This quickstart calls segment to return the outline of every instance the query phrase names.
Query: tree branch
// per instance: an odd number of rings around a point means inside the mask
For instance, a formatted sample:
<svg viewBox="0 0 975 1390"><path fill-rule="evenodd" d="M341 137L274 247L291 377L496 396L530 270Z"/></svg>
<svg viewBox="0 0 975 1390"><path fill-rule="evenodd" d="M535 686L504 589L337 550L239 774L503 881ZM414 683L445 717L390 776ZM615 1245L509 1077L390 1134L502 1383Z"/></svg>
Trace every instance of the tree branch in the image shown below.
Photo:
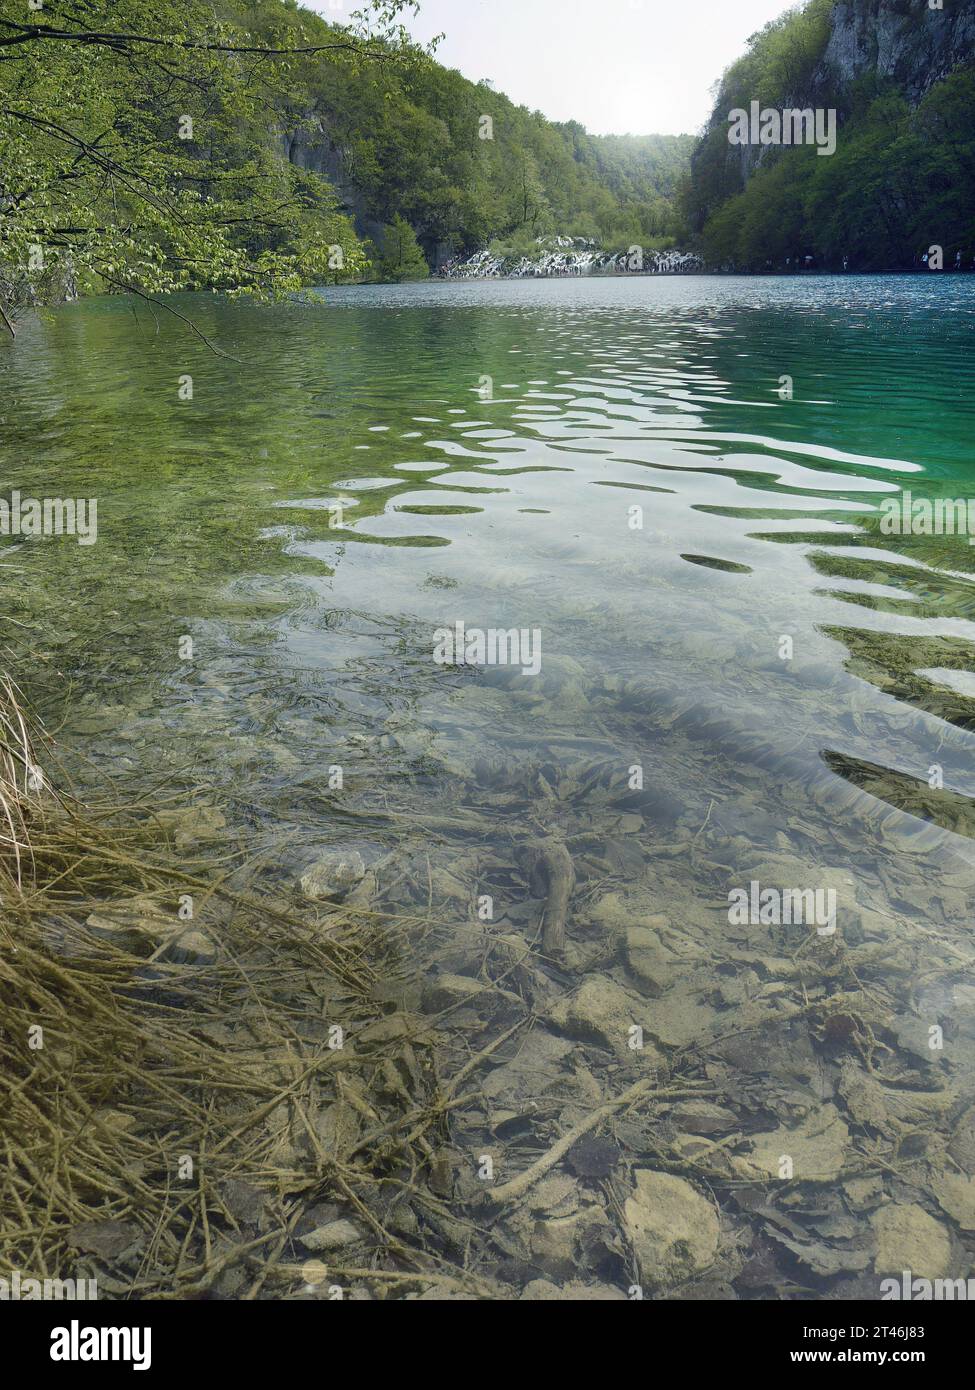
<svg viewBox="0 0 975 1390"><path fill-rule="evenodd" d="M39 41L56 41L108 47L120 51L138 45L188 50L269 56L294 56L343 51L378 60L389 60L394 56L389 50L373 49L353 41L332 42L328 44L283 48L214 43L158 37L128 33L117 33L86 30L61 30L39 25L27 26L0 18L0 26L15 32L11 36L0 39L0 47Z"/></svg>

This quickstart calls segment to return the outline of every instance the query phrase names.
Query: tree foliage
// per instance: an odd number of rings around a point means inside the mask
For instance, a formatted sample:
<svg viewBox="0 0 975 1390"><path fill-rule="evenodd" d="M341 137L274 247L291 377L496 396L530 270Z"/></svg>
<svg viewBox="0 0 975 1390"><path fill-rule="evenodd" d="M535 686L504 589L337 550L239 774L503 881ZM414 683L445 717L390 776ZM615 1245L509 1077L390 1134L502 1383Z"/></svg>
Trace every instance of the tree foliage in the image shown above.
<svg viewBox="0 0 975 1390"><path fill-rule="evenodd" d="M378 0L371 6L375 29L327 30L283 0L267 5L258 25L248 26L248 7L227 0L37 0L37 9L17 0L0 0L0 305L9 326L12 306L62 297L67 291L116 288L153 296L183 289L213 288L236 294L282 295L314 280L319 283L360 274L367 265L360 242L327 181L289 165L274 147L275 91L287 87L298 65L314 58L355 71L368 62L389 61L409 47L395 21L401 5Z"/></svg>
<svg viewBox="0 0 975 1390"><path fill-rule="evenodd" d="M430 261L445 248L468 254L498 237L511 239L518 231L590 236L606 245L641 243L673 233L675 196L695 140L691 136L595 137L576 122L554 123L499 94L486 82L475 83L436 62L432 55L413 50L400 62L351 71L348 66L310 58L302 67L284 105L289 132L304 133L335 150L337 173L370 235L399 214L411 223Z"/></svg>
<svg viewBox="0 0 975 1390"><path fill-rule="evenodd" d="M0 311L94 290L125 289L153 297L188 288L277 297L309 284L362 277L368 270L364 236L383 243L403 218L430 260L446 251L472 251L499 235L556 230L622 244L665 236L672 227L672 200L691 148L690 138L598 139L573 122L558 126L441 66L409 40L399 20L407 0L372 0L350 26L338 27L289 0L29 0L0 0ZM328 167L288 155L316 143L328 154ZM421 270L411 245L411 273Z"/></svg>
<svg viewBox="0 0 975 1390"><path fill-rule="evenodd" d="M385 282L401 282L426 278L429 274L429 267L412 228L406 220L397 214L390 225L384 228L380 241L379 255L375 258L378 278Z"/></svg>
<svg viewBox="0 0 975 1390"><path fill-rule="evenodd" d="M797 255L814 257L818 266L868 270L911 268L932 245L942 246L948 266L960 250L968 269L975 254L975 69L962 66L932 86L919 105L913 108L895 83L867 75L845 87L838 86L823 63L834 0L813 0L803 8L790 12L752 38L747 54L727 71L719 87L712 123L692 157L692 176L681 198L687 233L698 236L706 258L713 264L745 270L781 269ZM747 107L752 100L776 109L795 106L835 107L841 126L835 155L820 158L812 147L768 148L745 154L728 144L728 112Z"/></svg>

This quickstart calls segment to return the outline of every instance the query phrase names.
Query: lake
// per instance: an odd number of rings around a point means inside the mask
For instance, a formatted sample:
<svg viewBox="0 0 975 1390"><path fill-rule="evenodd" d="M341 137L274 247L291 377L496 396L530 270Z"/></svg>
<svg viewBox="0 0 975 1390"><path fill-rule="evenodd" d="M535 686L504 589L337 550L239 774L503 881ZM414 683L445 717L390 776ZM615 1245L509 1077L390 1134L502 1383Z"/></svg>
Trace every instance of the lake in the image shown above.
<svg viewBox="0 0 975 1390"><path fill-rule="evenodd" d="M490 1151L504 1180L523 1170L584 1113L649 1074L668 1092L651 1117L623 1111L612 1131L623 1161L708 1185L721 1218L721 1243L683 1252L664 1284L684 1289L701 1279L712 1295L877 1297L877 1274L959 1271L952 1221L970 1231L975 1147L975 845L975 554L967 533L931 534L942 504L975 499L975 277L704 277L441 283L324 290L320 302L261 307L190 295L174 301L216 351L179 318L119 299L88 300L31 323L0 359L3 495L98 498L98 541L3 541L10 564L21 681L42 711L81 787L107 774L133 795L162 780L227 806L285 892L323 855L360 856L353 904L425 923L411 946L411 970L383 1006L428 1011L445 1006L474 1052L492 1035L480 994L500 992L534 1022L518 1054L499 1053L479 1102L455 1112L450 1144L473 1165ZM587 1238L565 1255L547 1229L583 1209L617 1163L594 1143L589 1172L577 1163L527 1236L537 1278L566 1279L571 1269L625 1288L618 1254ZM554 870L536 861L540 843L567 849L572 873L564 954L537 949ZM905 491L921 519L907 535L885 524ZM893 1203L915 1214L908 1236L882 1214ZM475 661L456 660L458 623Z"/></svg>

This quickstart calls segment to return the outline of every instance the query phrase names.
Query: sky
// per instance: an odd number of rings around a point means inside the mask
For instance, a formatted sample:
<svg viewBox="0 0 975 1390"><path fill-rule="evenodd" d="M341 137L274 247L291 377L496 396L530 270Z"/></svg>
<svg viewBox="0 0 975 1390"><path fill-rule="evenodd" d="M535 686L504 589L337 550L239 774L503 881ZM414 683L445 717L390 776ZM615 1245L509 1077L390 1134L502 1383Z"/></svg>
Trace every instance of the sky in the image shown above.
<svg viewBox="0 0 975 1390"><path fill-rule="evenodd" d="M447 36L436 53L439 61L474 80L490 79L497 90L554 120L577 119L595 134L697 133L711 110L711 87L727 66L741 54L750 35L790 7L790 0L422 0L419 18L407 20L414 37L425 42L441 31ZM342 24L363 0L302 0L307 6Z"/></svg>

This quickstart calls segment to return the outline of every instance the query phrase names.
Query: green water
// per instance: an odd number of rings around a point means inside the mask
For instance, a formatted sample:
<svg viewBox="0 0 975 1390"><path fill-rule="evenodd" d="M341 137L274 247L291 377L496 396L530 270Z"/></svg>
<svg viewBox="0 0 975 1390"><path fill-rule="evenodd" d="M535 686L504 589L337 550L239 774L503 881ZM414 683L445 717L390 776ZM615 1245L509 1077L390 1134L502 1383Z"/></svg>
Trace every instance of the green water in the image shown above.
<svg viewBox="0 0 975 1390"><path fill-rule="evenodd" d="M3 542L24 679L71 756L139 791L159 777L222 798L268 853L269 872L287 886L324 848L357 848L374 869L377 907L426 913L437 926L414 960L420 982L444 971L492 979L491 946L502 935L535 940L541 908L518 864L525 839L554 832L571 847L577 878L564 961L541 962L525 997L542 1033L580 983L609 981L629 995L647 1050L628 1048L626 1017L610 1036L550 1023L601 1094L616 1094L648 1065L713 1080L720 1116L704 1127L665 1107L650 1136L633 1123L617 1132L626 1163L706 1171L732 1245L707 1279L738 1296L877 1296L877 1213L885 1203L921 1206L949 1234L951 1270L968 1273L972 1235L937 1195L943 1176L973 1173L964 1112L975 1102L975 994L971 911L975 874L973 639L975 553L965 536L882 536L876 508L905 488L926 499L975 497L975 281L882 277L785 280L651 279L430 285L329 291L325 304L256 309L193 296L178 302L219 353L170 316L112 299L65 308L0 351L0 495L98 497L98 544L83 548L69 538ZM462 620L468 629L539 629L542 657L538 676L503 666L447 668L434 662L435 630ZM840 902L835 936L801 925L729 922L728 893L753 881L787 890L834 886ZM453 1140L461 1153L495 1143L510 1177L552 1142L551 1115L505 1138L493 1113L457 1116ZM755 1179L756 1155L794 1151L797 1182ZM503 1078L489 1091L500 1115L519 1109ZM580 1257L582 1270L617 1283L623 1275ZM567 1091L563 1128L584 1103Z"/></svg>

